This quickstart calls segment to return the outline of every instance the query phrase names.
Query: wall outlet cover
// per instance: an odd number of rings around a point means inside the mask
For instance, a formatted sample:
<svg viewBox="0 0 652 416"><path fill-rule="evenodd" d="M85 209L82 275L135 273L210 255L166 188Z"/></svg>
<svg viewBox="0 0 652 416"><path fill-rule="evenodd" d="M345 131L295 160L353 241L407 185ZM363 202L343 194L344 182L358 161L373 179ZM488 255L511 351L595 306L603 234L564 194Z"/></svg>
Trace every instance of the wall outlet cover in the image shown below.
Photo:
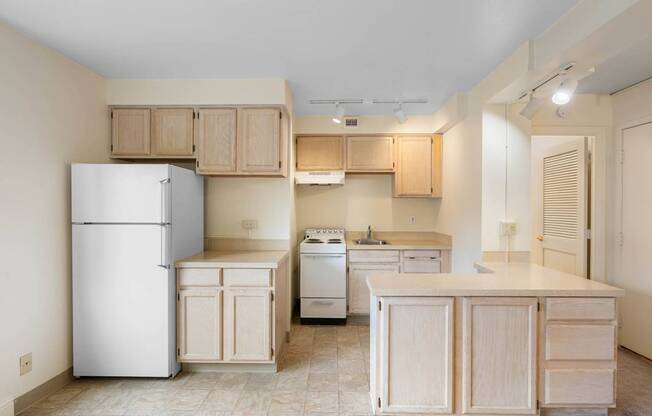
<svg viewBox="0 0 652 416"><path fill-rule="evenodd" d="M505 220L501 220L499 223L500 231L500 235L503 236L512 236L516 234L516 221L507 219Z"/></svg>
<svg viewBox="0 0 652 416"><path fill-rule="evenodd" d="M26 374L32 371L32 353L28 353L23 355L19 357L20 374L21 376Z"/></svg>
<svg viewBox="0 0 652 416"><path fill-rule="evenodd" d="M250 219L251 220L242 220L242 222L241 224L243 229L250 230L259 228L258 227L258 222L259 221Z"/></svg>

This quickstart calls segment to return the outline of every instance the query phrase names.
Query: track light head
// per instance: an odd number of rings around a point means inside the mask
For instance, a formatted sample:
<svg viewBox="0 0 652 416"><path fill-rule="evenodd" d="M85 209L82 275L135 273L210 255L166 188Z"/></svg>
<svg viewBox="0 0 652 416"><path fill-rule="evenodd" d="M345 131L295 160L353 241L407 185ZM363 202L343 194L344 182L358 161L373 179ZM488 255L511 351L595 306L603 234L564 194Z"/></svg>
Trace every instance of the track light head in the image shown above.
<svg viewBox="0 0 652 416"><path fill-rule="evenodd" d="M559 105L564 105L568 103L571 99L574 93L577 88L578 84L577 80L573 78L565 78L560 84L552 96L552 100L554 104Z"/></svg>
<svg viewBox="0 0 652 416"><path fill-rule="evenodd" d="M336 103L335 113L332 119L333 122L337 124L341 124L343 121L344 116L345 112L344 107L339 104L339 103L340 102Z"/></svg>
<svg viewBox="0 0 652 416"><path fill-rule="evenodd" d="M393 111L394 115L397 119L400 124L403 124L406 120L407 122L407 117L402 108L402 103L400 103L398 107Z"/></svg>
<svg viewBox="0 0 652 416"><path fill-rule="evenodd" d="M531 93L527 103L520 112L520 115L524 117L530 121L536 113L542 106L544 103L544 99L540 98L534 97L533 93Z"/></svg>

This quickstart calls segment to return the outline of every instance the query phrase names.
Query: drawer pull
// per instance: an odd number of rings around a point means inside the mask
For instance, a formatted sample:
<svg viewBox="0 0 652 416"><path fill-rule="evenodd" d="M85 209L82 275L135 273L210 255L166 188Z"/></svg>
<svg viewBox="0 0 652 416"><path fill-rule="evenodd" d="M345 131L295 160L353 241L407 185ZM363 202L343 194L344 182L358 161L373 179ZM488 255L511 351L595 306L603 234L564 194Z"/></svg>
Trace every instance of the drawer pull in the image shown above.
<svg viewBox="0 0 652 416"><path fill-rule="evenodd" d="M320 305L332 305L335 303L332 301L313 301L313 304Z"/></svg>
<svg viewBox="0 0 652 416"><path fill-rule="evenodd" d="M413 256L409 256L408 259L415 259L417 258Z"/></svg>

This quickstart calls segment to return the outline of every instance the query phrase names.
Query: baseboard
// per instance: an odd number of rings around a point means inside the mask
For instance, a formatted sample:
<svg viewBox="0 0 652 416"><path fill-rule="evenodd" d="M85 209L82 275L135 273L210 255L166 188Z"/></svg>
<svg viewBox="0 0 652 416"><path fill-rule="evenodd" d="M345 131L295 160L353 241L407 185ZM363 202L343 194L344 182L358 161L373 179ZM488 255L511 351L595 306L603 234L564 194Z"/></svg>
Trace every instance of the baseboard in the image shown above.
<svg viewBox="0 0 652 416"><path fill-rule="evenodd" d="M9 400L9 401L1 405L0 406L0 416L14 416L14 404L13 400Z"/></svg>
<svg viewBox="0 0 652 416"><path fill-rule="evenodd" d="M74 379L72 369L72 367L63 372L22 395L15 399L13 404L15 414L19 413L38 401L61 389L68 384ZM4 416L4 414L0 412L0 416Z"/></svg>
<svg viewBox="0 0 652 416"><path fill-rule="evenodd" d="M184 372L250 372L273 373L278 371L277 363L262 364L254 363L183 363L182 368Z"/></svg>

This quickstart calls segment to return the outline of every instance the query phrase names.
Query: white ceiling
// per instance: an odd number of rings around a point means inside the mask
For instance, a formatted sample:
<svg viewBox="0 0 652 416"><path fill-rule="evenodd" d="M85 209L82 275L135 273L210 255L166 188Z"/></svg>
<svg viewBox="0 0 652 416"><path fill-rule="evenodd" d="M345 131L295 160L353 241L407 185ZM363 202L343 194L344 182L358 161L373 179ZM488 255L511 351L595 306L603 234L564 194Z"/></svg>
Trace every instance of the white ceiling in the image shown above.
<svg viewBox="0 0 652 416"><path fill-rule="evenodd" d="M296 114L331 114L332 106L309 105L309 99L354 98L428 98L430 103L404 106L407 114L421 114L433 112L453 93L471 88L523 42L538 35L575 4L576 0L205 0L56 0L3 0L0 4L0 20L110 78L286 78L294 93ZM347 114L390 114L393 106L361 105L347 107Z"/></svg>

